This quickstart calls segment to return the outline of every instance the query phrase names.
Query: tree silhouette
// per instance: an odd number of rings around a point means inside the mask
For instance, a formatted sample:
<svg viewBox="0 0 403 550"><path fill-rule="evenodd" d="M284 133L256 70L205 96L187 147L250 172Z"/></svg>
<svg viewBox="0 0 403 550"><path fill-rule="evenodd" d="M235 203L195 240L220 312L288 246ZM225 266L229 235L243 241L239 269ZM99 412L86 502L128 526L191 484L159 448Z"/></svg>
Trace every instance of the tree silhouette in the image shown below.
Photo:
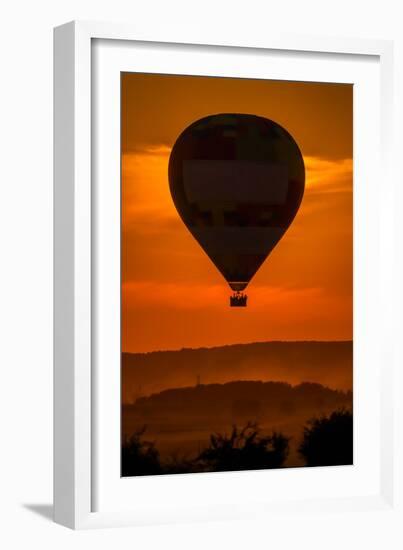
<svg viewBox="0 0 403 550"><path fill-rule="evenodd" d="M269 436L260 436L258 424L249 422L244 428L240 429L233 425L231 435L223 434L212 434L210 437L210 446L202 451L196 460L201 464L204 471L226 471L249 470L276 468L281 467L287 457L289 449L289 439L279 433L274 432Z"/></svg>
<svg viewBox="0 0 403 550"><path fill-rule="evenodd" d="M124 440L122 445L121 464L121 476L131 476L154 475L163 473L161 466L159 453L153 442L145 441L141 439L146 429L145 425L144 427L133 433L131 437Z"/></svg>
<svg viewBox="0 0 403 550"><path fill-rule="evenodd" d="M307 466L349 465L353 463L353 417L351 411L344 409L339 409L328 416L324 416L310 419L304 429L303 439L297 451L304 457Z"/></svg>

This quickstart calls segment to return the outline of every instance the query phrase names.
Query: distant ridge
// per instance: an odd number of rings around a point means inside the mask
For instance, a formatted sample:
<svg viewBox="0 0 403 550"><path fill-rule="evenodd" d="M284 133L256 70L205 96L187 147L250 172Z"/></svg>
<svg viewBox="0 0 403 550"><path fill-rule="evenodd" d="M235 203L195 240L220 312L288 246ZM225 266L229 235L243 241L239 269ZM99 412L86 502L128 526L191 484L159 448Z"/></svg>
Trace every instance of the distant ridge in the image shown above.
<svg viewBox="0 0 403 550"><path fill-rule="evenodd" d="M141 418L149 420L156 417L162 419L176 415L180 418L182 423L190 422L194 424L196 419L202 420L208 418L216 419L225 416L233 420L237 417L243 421L270 418L272 422L274 418L296 417L301 415L318 414L341 407L352 408L352 393L348 391L333 390L316 383L305 382L294 386L281 382L237 381L222 384L209 384L184 388L169 389L146 397L139 397L136 403L127 407L130 411L125 414L137 415Z"/></svg>
<svg viewBox="0 0 403 550"><path fill-rule="evenodd" d="M352 375L353 345L352 341L272 341L243 344L234 344L208 348L186 348L174 351L157 351L146 353L122 353L122 395L124 403L131 403L141 396L145 396L171 388L191 387L199 383L205 384L224 383L236 380L284 381L294 386L303 382L313 382L335 389L350 390L352 386Z"/></svg>
<svg viewBox="0 0 403 550"><path fill-rule="evenodd" d="M145 397L140 397L132 407L139 410L144 407L148 410L151 406L163 408L164 413L177 411L181 414L187 409L199 410L205 414L215 414L215 409L219 410L237 402L246 402L261 401L269 409L277 409L284 406L288 409L292 406L295 411L304 408L314 408L317 412L323 406L334 408L341 406L352 406L352 391L334 390L317 383L306 382L293 386L284 382L240 381L236 380L222 384L201 384L197 386L170 389Z"/></svg>
<svg viewBox="0 0 403 550"><path fill-rule="evenodd" d="M184 347L172 350L168 349L155 350L144 352L122 352L126 355L146 355L171 353L175 353L185 351L194 351L223 349L234 348L240 348L246 346L257 346L261 345L263 346L281 344L331 344L338 343L336 344L345 343L352 344L352 340L275 340L271 340L269 341L261 341L242 343L225 344L216 346L201 346L196 348L190 347Z"/></svg>

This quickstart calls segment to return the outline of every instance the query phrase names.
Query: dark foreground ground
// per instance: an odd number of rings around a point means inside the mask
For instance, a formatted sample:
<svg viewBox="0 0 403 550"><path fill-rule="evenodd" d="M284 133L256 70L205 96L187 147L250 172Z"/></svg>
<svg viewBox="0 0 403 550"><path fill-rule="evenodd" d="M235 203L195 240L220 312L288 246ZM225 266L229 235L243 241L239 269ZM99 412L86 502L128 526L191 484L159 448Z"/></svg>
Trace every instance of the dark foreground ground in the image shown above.
<svg viewBox="0 0 403 550"><path fill-rule="evenodd" d="M192 458L209 444L211 433L229 434L233 426L244 426L249 422L258 424L262 433L280 432L289 438L289 454L284 466L299 466L303 464L297 450L303 435L303 429L309 419L329 414L335 410L352 407L352 393L348 391L333 390L318 384L306 383L295 386L279 382L237 381L224 384L199 385L192 387L167 390L150 396L138 398L135 404L122 407L122 423L123 439L144 428L143 438L154 443L163 460L171 457Z"/></svg>

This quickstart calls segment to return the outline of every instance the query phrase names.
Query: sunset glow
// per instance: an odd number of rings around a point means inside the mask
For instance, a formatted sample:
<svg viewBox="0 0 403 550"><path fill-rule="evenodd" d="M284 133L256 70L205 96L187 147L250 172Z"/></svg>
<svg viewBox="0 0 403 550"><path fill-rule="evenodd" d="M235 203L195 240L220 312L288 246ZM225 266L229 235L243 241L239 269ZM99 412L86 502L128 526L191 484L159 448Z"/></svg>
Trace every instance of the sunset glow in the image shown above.
<svg viewBox="0 0 403 550"><path fill-rule="evenodd" d="M351 340L352 336L352 134L351 122L352 90L350 86L326 84L286 83L205 78L126 74L122 78L122 351L138 352L274 340ZM183 128L202 116L219 111L256 113L282 123L292 133L303 153L306 171L305 194L298 214L285 235L252 280L247 290L249 297L248 308L235 310L228 307L229 286L179 218L168 187L167 166L172 145ZM187 93L191 100L180 100Z"/></svg>

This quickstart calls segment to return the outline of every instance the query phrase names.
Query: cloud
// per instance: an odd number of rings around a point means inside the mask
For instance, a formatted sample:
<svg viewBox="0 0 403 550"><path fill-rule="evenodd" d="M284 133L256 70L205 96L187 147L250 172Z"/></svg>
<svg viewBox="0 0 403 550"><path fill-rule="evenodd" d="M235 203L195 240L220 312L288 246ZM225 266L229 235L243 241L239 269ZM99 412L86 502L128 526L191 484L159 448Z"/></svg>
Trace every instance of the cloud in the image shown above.
<svg viewBox="0 0 403 550"><path fill-rule="evenodd" d="M168 180L168 164L171 148L162 144L152 146L146 146L137 152L125 153L122 157L122 168L124 199L123 207L129 215L137 215L154 213L161 214L164 210L167 216L177 216L169 191ZM313 196L319 193L349 193L352 189L353 161L349 159L334 160L312 156L305 156L304 160L306 171L306 186L305 199L308 195Z"/></svg>
<svg viewBox="0 0 403 550"><path fill-rule="evenodd" d="M168 147L161 145L144 149L140 152L122 155L122 212L124 229L128 230L133 224L137 229L146 228L152 230L151 219L156 219L160 223L169 223L178 219L177 213L172 201L169 190L167 168L170 151Z"/></svg>
<svg viewBox="0 0 403 550"><path fill-rule="evenodd" d="M140 155L153 156L156 156L154 155L168 157L171 151L171 147L165 144L144 144L143 146L139 146L139 148L132 152L126 154L138 156Z"/></svg>
<svg viewBox="0 0 403 550"><path fill-rule="evenodd" d="M330 160L317 157L305 156L304 160L306 171L306 194L313 195L319 193L350 193L352 190L353 159Z"/></svg>
<svg viewBox="0 0 403 550"><path fill-rule="evenodd" d="M223 304L227 305L229 296L232 292L223 278L222 284L196 283L182 283L158 281L127 281L123 283L122 288L124 302L128 307L141 308L160 307L187 310L192 309L196 310L208 307L222 309ZM269 306L277 311L283 306L289 306L289 304L309 304L313 305L327 300L327 294L323 288L317 287L270 286L261 284L251 286L250 293L253 298L252 309L266 311Z"/></svg>

